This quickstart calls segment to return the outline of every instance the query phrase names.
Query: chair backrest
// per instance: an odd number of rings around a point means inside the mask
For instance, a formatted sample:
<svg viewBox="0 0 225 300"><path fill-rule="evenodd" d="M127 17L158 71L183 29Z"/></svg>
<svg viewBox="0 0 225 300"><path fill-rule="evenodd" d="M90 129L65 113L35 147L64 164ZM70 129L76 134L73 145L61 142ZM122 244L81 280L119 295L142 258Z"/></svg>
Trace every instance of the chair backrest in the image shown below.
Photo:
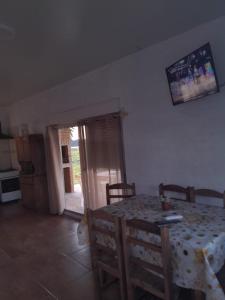
<svg viewBox="0 0 225 300"><path fill-rule="evenodd" d="M164 185L162 182L159 186L159 195L162 196L166 196L167 191L168 192L171 193L175 193L175 197L170 197L171 199L180 200L184 201L193 202L193 199L191 191L191 187L184 188L184 187L178 185L172 184ZM177 197L177 194L182 194L184 195L184 198L180 198L179 195Z"/></svg>
<svg viewBox="0 0 225 300"><path fill-rule="evenodd" d="M149 292L153 295L161 299L172 300L171 296L172 294L172 274L171 261L170 257L171 255L171 251L169 237L169 231L166 226L160 227L153 223L148 222L141 220L134 219L132 220L122 220L123 243L124 257L125 266L128 282L132 276L131 272L130 267L132 263L140 269L148 270L153 273L159 280L163 280L163 284L164 286L163 291L153 286ZM135 246L141 246L147 251L158 254L161 258L161 265L153 264L141 258L137 258L135 254L130 249ZM159 242L156 243L155 239L149 237L149 241L139 238L140 234L133 234L140 231L145 232L145 233L154 235L158 237ZM143 283L143 286L138 286L145 289L145 283Z"/></svg>
<svg viewBox="0 0 225 300"><path fill-rule="evenodd" d="M222 201L222 205L225 209L225 191L222 193L214 190L208 189L199 189L191 188L191 193L195 203L196 201L197 203L197 198L200 197L202 198L203 197L211 198L211 202L212 201L216 199L221 199ZM209 204L208 200L207 203L208 204ZM214 205L214 204L215 203L211 204Z"/></svg>
<svg viewBox="0 0 225 300"><path fill-rule="evenodd" d="M136 195L136 192L135 183L130 184L124 183L118 183L116 184L106 184L106 191L107 205L109 205L111 204L111 200L116 199L120 199L129 198Z"/></svg>
<svg viewBox="0 0 225 300"><path fill-rule="evenodd" d="M95 210L95 211L88 209L87 212L88 220L88 224L90 244L92 259L92 264L94 268L98 260L101 256L103 254L113 257L117 258L118 262L118 268L121 273L122 271L123 261L122 240L121 223L121 219L106 212L102 210ZM108 241L105 243L102 241L104 240Z"/></svg>

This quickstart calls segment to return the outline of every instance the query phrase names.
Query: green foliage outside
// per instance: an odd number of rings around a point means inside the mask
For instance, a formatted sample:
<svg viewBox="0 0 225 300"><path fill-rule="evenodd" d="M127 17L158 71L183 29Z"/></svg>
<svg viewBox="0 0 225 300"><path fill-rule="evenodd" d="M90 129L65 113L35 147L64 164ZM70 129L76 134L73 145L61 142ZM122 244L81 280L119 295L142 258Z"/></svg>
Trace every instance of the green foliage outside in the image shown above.
<svg viewBox="0 0 225 300"><path fill-rule="evenodd" d="M73 174L74 185L75 184L81 183L80 182L81 173L80 166L80 160L79 149L77 148L71 148L72 158Z"/></svg>

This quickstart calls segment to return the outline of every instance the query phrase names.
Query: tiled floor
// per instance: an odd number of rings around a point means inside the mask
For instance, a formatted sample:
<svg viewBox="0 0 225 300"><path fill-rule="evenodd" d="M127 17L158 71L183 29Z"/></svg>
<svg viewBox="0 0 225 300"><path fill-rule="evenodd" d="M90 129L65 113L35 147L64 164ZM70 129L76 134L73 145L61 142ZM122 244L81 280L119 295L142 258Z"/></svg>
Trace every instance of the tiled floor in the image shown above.
<svg viewBox="0 0 225 300"><path fill-rule="evenodd" d="M44 216L40 216L23 209L18 205L13 204L9 205L0 206L0 300L44 300L50 299L75 300L81 299L96 300L94 281L90 263L89 248L79 245L76 234L77 224L72 219L64 217Z"/></svg>
<svg viewBox="0 0 225 300"><path fill-rule="evenodd" d="M80 203L80 199L81 198L77 197L76 193L66 193L65 196L65 209L69 211L75 212L80 214L84 214L84 208Z"/></svg>
<svg viewBox="0 0 225 300"><path fill-rule="evenodd" d="M89 251L88 247L80 246L78 242L76 232L78 224L70 218L53 216L41 216L23 209L19 204L12 204L8 205L0 205L0 300L50 300L54 299L65 300L98 300L95 287L93 274L91 270L91 265ZM119 299L118 289L114 287L104 296L104 300L110 300ZM182 296L181 300L190 299L189 294Z"/></svg>
<svg viewBox="0 0 225 300"><path fill-rule="evenodd" d="M84 214L84 201L81 186L80 184L75 184L74 187L74 192L72 193L66 193L65 196L65 204L66 210L73 211L71 212L76 212L80 214Z"/></svg>

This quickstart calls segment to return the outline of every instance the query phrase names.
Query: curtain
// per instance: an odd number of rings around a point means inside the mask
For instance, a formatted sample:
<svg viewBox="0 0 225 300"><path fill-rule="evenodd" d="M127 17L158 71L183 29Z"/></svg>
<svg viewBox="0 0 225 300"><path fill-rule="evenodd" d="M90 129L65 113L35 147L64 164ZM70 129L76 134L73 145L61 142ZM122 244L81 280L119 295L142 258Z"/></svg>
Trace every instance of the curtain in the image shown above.
<svg viewBox="0 0 225 300"><path fill-rule="evenodd" d="M110 115L96 119L92 119L80 124L79 125L80 158L81 164L82 184L85 204L85 208L97 209L98 208L106 205L106 184L109 183L111 184L120 182L124 180L124 167L123 150L121 126L119 115Z"/></svg>
<svg viewBox="0 0 225 300"><path fill-rule="evenodd" d="M61 153L59 137L59 129L55 126L48 126L47 129L47 137L46 141L47 157L48 182L49 194L49 199L50 213L55 214L62 214L65 208L64 188L63 177L63 173L61 163Z"/></svg>

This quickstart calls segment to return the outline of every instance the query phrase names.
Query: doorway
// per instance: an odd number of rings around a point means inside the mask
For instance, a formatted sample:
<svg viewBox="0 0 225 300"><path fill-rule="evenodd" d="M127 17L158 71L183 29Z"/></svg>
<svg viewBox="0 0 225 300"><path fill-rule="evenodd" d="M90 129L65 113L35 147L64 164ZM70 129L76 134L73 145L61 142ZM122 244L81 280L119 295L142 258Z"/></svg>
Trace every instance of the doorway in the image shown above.
<svg viewBox="0 0 225 300"><path fill-rule="evenodd" d="M84 214L84 199L82 190L81 171L80 160L79 137L78 132L78 128L77 126L71 127L60 129L59 133L60 135L60 141L62 160L63 175L64 179L65 201L65 210L81 214Z"/></svg>
<svg viewBox="0 0 225 300"><path fill-rule="evenodd" d="M56 183L53 176L53 184L57 183L52 192L54 196L52 201L54 205L58 200L60 211L84 214L87 208L93 209L97 209L106 205L106 183L112 184L122 182L126 182L124 153L123 149L122 132L121 117L120 113L106 114L108 115L99 116L79 121L75 126L59 128L54 131L54 127L49 129L49 138L52 152L59 151L55 155L57 159L52 161L52 168L55 172L55 178L59 179ZM51 129L55 134L54 136L51 132Z"/></svg>

